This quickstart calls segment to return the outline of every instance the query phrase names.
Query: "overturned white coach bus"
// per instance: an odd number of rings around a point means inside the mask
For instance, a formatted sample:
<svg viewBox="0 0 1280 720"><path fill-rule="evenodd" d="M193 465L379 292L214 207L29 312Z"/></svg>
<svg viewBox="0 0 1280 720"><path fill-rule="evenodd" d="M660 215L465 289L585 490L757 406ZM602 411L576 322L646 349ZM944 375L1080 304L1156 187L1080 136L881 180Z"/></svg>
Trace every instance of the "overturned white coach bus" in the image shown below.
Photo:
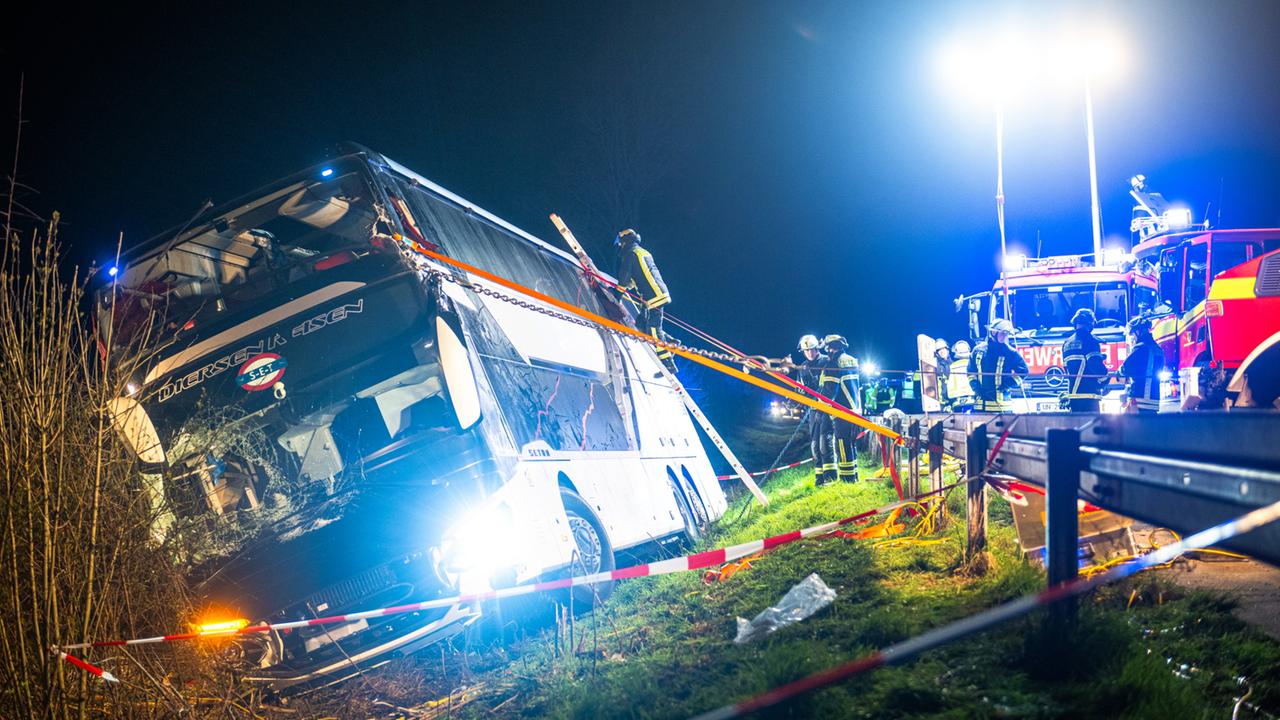
<svg viewBox="0 0 1280 720"><path fill-rule="evenodd" d="M141 460L169 520L197 517L210 524L271 510L281 517L201 580L208 603L255 622L278 622L398 605L544 578L613 569L618 551L641 553L673 538L697 536L700 525L723 515L727 502L684 406L649 345L551 315L532 297L523 305L478 292L465 274L412 252L415 243L596 313L607 314L607 298L586 282L574 259L375 152L352 146L346 154L219 208L127 252L97 292L95 312L104 349L160 343L113 407L118 429ZM252 678L280 687L328 684L456 633L477 617L476 607L458 607L247 639L256 668ZM265 449L244 453L243 438L266 438ZM295 491L287 500L275 484Z"/></svg>

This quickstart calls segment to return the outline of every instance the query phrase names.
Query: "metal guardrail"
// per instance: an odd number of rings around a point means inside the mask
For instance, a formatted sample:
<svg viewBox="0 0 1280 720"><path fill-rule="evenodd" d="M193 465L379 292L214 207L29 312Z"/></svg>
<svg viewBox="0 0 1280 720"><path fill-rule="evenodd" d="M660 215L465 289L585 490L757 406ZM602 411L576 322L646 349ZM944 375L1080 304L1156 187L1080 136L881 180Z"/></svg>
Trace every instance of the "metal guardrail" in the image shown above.
<svg viewBox="0 0 1280 720"><path fill-rule="evenodd" d="M1038 415L979 414L911 416L921 448L929 445L930 428L946 454L965 459L971 432L985 434L982 445L990 449L1007 430L1008 436L989 471L1047 487L1056 464L1058 477L1077 477L1072 465L1078 465L1078 497L1105 509L1180 532L1193 532L1280 500L1280 414L1233 411L1159 415L1123 415L1064 413ZM1280 526L1271 525L1227 542L1223 545L1280 567ZM1049 434L1062 430L1078 432L1078 445L1074 434L1056 434L1057 454L1051 458Z"/></svg>

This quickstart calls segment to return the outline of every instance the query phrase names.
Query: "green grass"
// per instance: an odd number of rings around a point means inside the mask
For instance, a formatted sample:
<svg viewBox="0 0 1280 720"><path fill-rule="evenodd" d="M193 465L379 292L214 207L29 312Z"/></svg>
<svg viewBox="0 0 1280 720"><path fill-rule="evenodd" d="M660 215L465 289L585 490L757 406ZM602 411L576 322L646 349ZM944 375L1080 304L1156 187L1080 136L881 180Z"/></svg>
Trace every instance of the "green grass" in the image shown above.
<svg viewBox="0 0 1280 720"><path fill-rule="evenodd" d="M583 717L670 718L687 716L748 697L1043 587L1043 572L1021 560L1005 502L992 499L989 545L996 565L982 578L963 573L964 518L955 516L937 536L946 542L877 549L872 542L832 537L802 541L772 551L727 581L706 585L695 572L624 582L605 606L574 621L575 653L566 653L568 628L549 628L514 641L479 643L461 651L469 683L481 683L481 695L452 713L460 717ZM1232 618L1229 604L1203 595L1182 595L1148 577L1082 599L1079 632L1068 650L1046 637L1041 613L939 649L902 666L884 668L766 711L768 717L895 718L1081 717L1172 718L1229 717L1236 675L1249 675L1255 691L1250 701L1272 710L1280 708L1280 646ZM851 515L896 499L889 483L881 480L813 489L809 471L782 473L765 487L772 504L738 518L746 499L739 499L701 546L708 548L757 539ZM838 593L833 604L808 619L744 646L733 645L736 617L752 618L813 571ZM962 489L947 504L956 512L963 511ZM1182 662L1194 667L1183 680L1172 671ZM1127 609L1131 590L1139 591Z"/></svg>

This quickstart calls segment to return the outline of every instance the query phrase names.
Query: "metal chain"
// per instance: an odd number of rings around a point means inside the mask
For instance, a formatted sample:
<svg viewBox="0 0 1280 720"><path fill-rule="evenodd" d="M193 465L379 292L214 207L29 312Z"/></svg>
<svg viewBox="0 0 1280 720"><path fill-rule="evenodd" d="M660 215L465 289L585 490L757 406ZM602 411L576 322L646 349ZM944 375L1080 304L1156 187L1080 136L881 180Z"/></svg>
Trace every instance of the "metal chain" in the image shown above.
<svg viewBox="0 0 1280 720"><path fill-rule="evenodd" d="M594 328L621 338L638 339L629 334L599 323L551 309L456 276L448 272L424 264L420 268L430 276L496 299L537 313L585 327ZM660 341L666 345L690 353L733 365L745 364L746 358L689 346L674 339Z"/></svg>

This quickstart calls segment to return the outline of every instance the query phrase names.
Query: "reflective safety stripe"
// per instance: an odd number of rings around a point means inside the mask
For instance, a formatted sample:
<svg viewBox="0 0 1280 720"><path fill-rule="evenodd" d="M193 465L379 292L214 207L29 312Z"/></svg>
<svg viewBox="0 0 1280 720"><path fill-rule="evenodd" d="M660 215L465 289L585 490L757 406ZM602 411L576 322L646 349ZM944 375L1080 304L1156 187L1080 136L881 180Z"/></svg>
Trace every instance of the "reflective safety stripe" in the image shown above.
<svg viewBox="0 0 1280 720"><path fill-rule="evenodd" d="M1256 297L1255 290L1256 277L1243 277L1241 278L1222 278L1214 280L1211 285L1208 296L1209 300L1240 299L1247 299Z"/></svg>
<svg viewBox="0 0 1280 720"><path fill-rule="evenodd" d="M672 297L667 293L663 293L646 302L646 306L650 309L655 309L670 302Z"/></svg>
<svg viewBox="0 0 1280 720"><path fill-rule="evenodd" d="M1102 394L1080 393L1068 393L1064 397L1069 400L1078 399L1102 399Z"/></svg>
<svg viewBox="0 0 1280 720"><path fill-rule="evenodd" d="M1157 360L1163 358L1158 358L1157 351L1153 349L1148 352L1148 359L1145 377L1141 394L1142 398L1154 399L1157 407L1161 395L1158 365L1163 366L1162 362L1158 363Z"/></svg>
<svg viewBox="0 0 1280 720"><path fill-rule="evenodd" d="M979 400L975 405L976 409L984 411L1003 412L1007 410L1007 406L1002 399L1000 400Z"/></svg>
<svg viewBox="0 0 1280 720"><path fill-rule="evenodd" d="M1073 383L1071 392L1066 396L1070 399L1075 398L1085 398L1102 397L1099 395L1083 394L1079 394L1079 388L1084 376L1088 358L1093 357L1103 358L1102 353L1095 352L1084 355L1073 355L1064 357L1064 366L1074 360L1079 360L1079 366Z"/></svg>
<svg viewBox="0 0 1280 720"><path fill-rule="evenodd" d="M673 357L672 353L667 348L660 346L655 346L656 354L659 359L665 360ZM662 341L661 340L656 329L651 328L649 334L656 340Z"/></svg>
<svg viewBox="0 0 1280 720"><path fill-rule="evenodd" d="M646 301L646 307L653 309L672 301L669 293L664 290L662 285L656 280L654 275L650 270L649 263L645 260L652 260L652 255L642 248L636 247L634 251L640 268L654 295L652 299Z"/></svg>

